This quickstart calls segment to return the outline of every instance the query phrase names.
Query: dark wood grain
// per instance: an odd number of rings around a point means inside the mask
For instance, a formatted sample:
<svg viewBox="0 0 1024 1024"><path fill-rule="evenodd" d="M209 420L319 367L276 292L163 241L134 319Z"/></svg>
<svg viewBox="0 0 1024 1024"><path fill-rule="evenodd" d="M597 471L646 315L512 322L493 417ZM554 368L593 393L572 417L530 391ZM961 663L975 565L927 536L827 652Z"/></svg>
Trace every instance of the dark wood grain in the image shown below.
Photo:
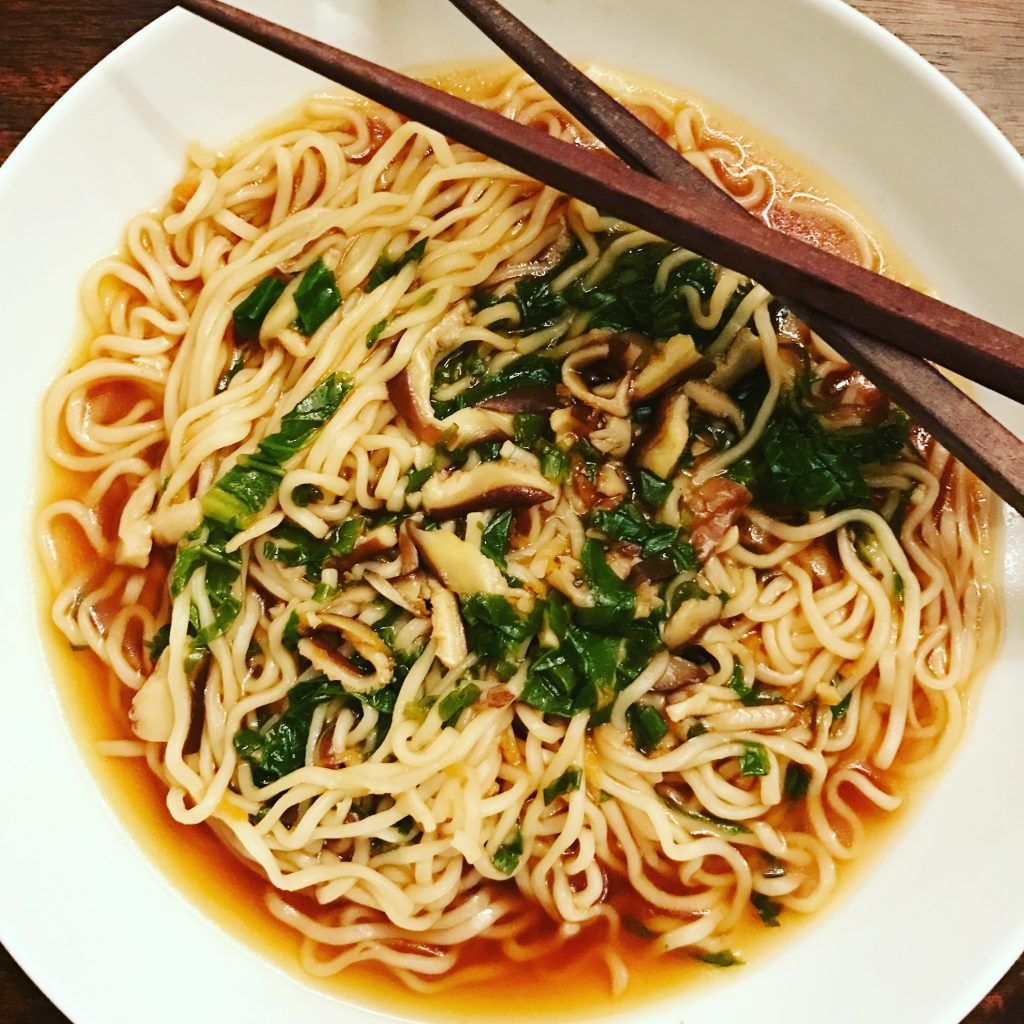
<svg viewBox="0 0 1024 1024"><path fill-rule="evenodd" d="M0 0L0 161L6 158L25 133L63 92L115 46L172 5L166 0ZM993 116L1019 149L1024 149L1024 17L1020 0L917 0L856 0L856 6L900 34L956 81ZM5 1024L64 1024L68 1020L50 1004L0 946L0 1020ZM963 1024L1017 1024L1024 1019L1024 957L969 1016Z"/></svg>

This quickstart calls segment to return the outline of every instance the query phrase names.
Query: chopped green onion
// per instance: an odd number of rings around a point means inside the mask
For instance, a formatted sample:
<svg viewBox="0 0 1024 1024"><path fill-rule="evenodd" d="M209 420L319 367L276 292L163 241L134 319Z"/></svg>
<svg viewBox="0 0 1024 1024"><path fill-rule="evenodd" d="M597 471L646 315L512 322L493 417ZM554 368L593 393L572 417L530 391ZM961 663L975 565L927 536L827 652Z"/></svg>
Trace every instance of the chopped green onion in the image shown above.
<svg viewBox="0 0 1024 1024"><path fill-rule="evenodd" d="M517 869L524 850L523 839L520 828L516 826L492 856L492 863L497 870L506 875L512 875Z"/></svg>
<svg viewBox="0 0 1024 1024"><path fill-rule="evenodd" d="M444 725L449 726L455 724L461 712L475 703L481 692L478 686L472 682L449 691L438 703L438 711Z"/></svg>
<svg viewBox="0 0 1024 1024"><path fill-rule="evenodd" d="M558 797L579 789L582 779L582 772L580 768L573 766L542 790L545 805L549 805Z"/></svg>
<svg viewBox="0 0 1024 1024"><path fill-rule="evenodd" d="M388 318L384 318L372 326L368 332L366 338L366 348L372 348L376 342L381 336L387 327L389 322Z"/></svg>
<svg viewBox="0 0 1024 1024"><path fill-rule="evenodd" d="M543 442L540 451L540 470L543 476L555 482L564 482L568 479L570 463L569 455L552 442Z"/></svg>

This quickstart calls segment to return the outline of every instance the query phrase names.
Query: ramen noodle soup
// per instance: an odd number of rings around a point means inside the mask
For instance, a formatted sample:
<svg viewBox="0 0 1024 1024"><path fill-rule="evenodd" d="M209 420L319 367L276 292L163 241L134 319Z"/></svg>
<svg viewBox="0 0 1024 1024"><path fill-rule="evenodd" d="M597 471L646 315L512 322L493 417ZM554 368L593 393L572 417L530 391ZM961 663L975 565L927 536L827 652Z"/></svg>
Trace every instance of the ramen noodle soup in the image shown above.
<svg viewBox="0 0 1024 1024"><path fill-rule="evenodd" d="M757 282L618 221L401 117L353 97L313 96L290 121L217 155L196 148L166 207L131 219L121 254L98 262L82 286L89 341L46 396L43 431L54 484L36 519L56 627L76 653L66 675L89 682L87 701L114 708L102 754L135 761L158 781L167 820L222 843L253 883L267 920L293 934L304 971L324 978L367 963L418 992L493 988L515 966L588 964L588 983L601 997L624 992L657 960L731 966L746 956L744 935L817 911L835 891L838 868L862 854L872 825L902 805L909 782L935 772L962 731L967 685L997 641L999 613L993 578L995 501L971 475ZM874 239L850 214L708 119L696 103L612 81L640 117L757 217L879 271L889 270ZM597 144L521 71L493 70L446 81L489 108L585 147Z"/></svg>

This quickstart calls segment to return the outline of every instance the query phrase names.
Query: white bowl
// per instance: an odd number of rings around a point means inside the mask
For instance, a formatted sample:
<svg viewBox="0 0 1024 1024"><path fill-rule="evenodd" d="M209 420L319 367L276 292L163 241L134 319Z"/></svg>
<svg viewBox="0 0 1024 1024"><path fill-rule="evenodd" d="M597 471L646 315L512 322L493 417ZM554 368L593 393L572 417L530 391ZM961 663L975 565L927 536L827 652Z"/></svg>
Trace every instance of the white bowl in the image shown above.
<svg viewBox="0 0 1024 1024"><path fill-rule="evenodd" d="M322 994L272 966L194 909L156 868L105 801L61 713L36 621L30 516L39 463L36 438L41 394L76 334L78 284L88 265L115 246L129 214L155 204L177 178L188 141L226 142L323 82L176 9L134 38L90 73L41 121L0 172L0 210L6 243L0 253L0 290L11 387L0 411L8 499L0 507L4 668L0 685L0 751L5 777L0 804L0 938L46 992L78 1024L179 1024L183 1020L353 1024L380 1017ZM1024 265L1024 162L977 109L912 51L837 0L518 0L510 6L572 56L637 71L707 97L781 140L856 197L944 298L1020 332L1024 328L1019 272ZM1005 568L1007 636L996 665L977 688L969 733L939 780L897 827L884 850L812 924L714 985L681 991L667 1003L609 1011L621 1022L706 1024L746 1018L768 1024L959 1021L1024 949L1024 888L1019 879L1024 820L1016 793L1024 702L1018 671L1024 657L1024 531L1016 517L1008 521ZM311 0L286 6L263 0L242 5L395 67L493 56L487 43L442 0ZM1022 414L1008 402L986 397L991 409L1020 431ZM544 994L523 992L523 1011Z"/></svg>

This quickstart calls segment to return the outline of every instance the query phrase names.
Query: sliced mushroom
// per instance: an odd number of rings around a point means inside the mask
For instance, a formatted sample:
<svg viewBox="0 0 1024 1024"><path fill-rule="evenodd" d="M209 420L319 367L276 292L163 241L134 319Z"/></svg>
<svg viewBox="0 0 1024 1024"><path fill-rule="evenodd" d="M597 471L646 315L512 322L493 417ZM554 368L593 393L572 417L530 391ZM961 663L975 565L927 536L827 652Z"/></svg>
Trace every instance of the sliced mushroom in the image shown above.
<svg viewBox="0 0 1024 1024"><path fill-rule="evenodd" d="M425 531L410 523L410 533L424 561L436 577L448 588L457 594L496 593L506 593L507 586L496 564L478 549L447 530Z"/></svg>
<svg viewBox="0 0 1024 1024"><path fill-rule="evenodd" d="M331 560L330 564L340 572L344 572L383 553L392 550L398 543L398 533L393 525L385 525L377 528L363 535L359 540L351 552L337 560Z"/></svg>
<svg viewBox="0 0 1024 1024"><path fill-rule="evenodd" d="M417 351L410 360L409 364L387 383L388 396L398 413L418 439L432 445L437 444L444 434L444 429L436 418L429 398L431 382L431 370L429 361L424 361L422 354Z"/></svg>
<svg viewBox="0 0 1024 1024"><path fill-rule="evenodd" d="M743 328L738 333L723 359L708 377L708 382L719 389L728 390L750 372L760 365L762 360L762 348L761 339L748 328Z"/></svg>
<svg viewBox="0 0 1024 1024"><path fill-rule="evenodd" d="M574 401L572 405L554 410L549 419L551 428L562 447L571 447L578 438L589 438L591 432L601 425L604 414L598 410Z"/></svg>
<svg viewBox="0 0 1024 1024"><path fill-rule="evenodd" d="M431 606L432 633L437 645L436 651L438 659L448 668L452 668L461 663L469 655L463 624L455 594L450 590L437 586L432 591Z"/></svg>
<svg viewBox="0 0 1024 1024"><path fill-rule="evenodd" d="M398 535L398 542L400 561L399 569L402 575L406 575L416 569L419 563L418 553L409 531L409 523L407 519L399 526Z"/></svg>
<svg viewBox="0 0 1024 1024"><path fill-rule="evenodd" d="M435 417L430 398L433 376L433 359L443 342L456 336L469 319L469 304L461 301L443 317L440 322L428 331L415 347L406 366L387 383L389 399L418 439L433 445L441 440L446 428Z"/></svg>
<svg viewBox="0 0 1024 1024"><path fill-rule="evenodd" d="M700 631L720 618L722 610L722 603L711 596L707 598L692 598L684 601L664 625L662 635L663 643L671 650L676 650L692 640Z"/></svg>
<svg viewBox="0 0 1024 1024"><path fill-rule="evenodd" d="M687 659L672 655L669 659L663 674L651 687L651 692L669 693L695 683L703 682L707 677L707 673L699 666Z"/></svg>
<svg viewBox="0 0 1024 1024"><path fill-rule="evenodd" d="M622 366L622 375L614 389L607 383L590 386L585 375L586 368L594 364L606 364L612 353L612 344L608 339L587 344L576 350L563 361L562 368L563 383L570 393L580 402L614 416L627 416L629 412L628 398L632 382L630 374Z"/></svg>
<svg viewBox="0 0 1024 1024"><path fill-rule="evenodd" d="M158 491L157 473L153 472L143 478L129 497L123 508L119 521L116 560L118 564L142 568L148 564L153 540L153 528L149 515Z"/></svg>
<svg viewBox="0 0 1024 1024"><path fill-rule="evenodd" d="M500 685L496 685L487 690L483 698L483 702L487 707L496 708L502 708L507 706L515 700L515 694L505 686Z"/></svg>
<svg viewBox="0 0 1024 1024"><path fill-rule="evenodd" d="M689 426L688 422L689 398L681 392L676 392L666 397L659 406L656 415L655 425L641 447L638 461L640 465L659 477L668 478L673 475L676 465L684 453L689 439Z"/></svg>
<svg viewBox="0 0 1024 1024"><path fill-rule="evenodd" d="M189 727L181 752L186 756L200 752L206 717L206 690L212 662L211 654L207 652L193 673L190 685L190 718Z"/></svg>
<svg viewBox="0 0 1024 1024"><path fill-rule="evenodd" d="M602 495L608 498L625 498L628 493L628 485L619 465L611 463L603 463L598 471L596 483L596 490Z"/></svg>
<svg viewBox="0 0 1024 1024"><path fill-rule="evenodd" d="M174 707L168 677L169 655L165 654L159 660L153 672L145 681L132 700L129 718L134 732L140 739L153 742L167 742L170 738L174 723Z"/></svg>
<svg viewBox="0 0 1024 1024"><path fill-rule="evenodd" d="M422 576L404 576L392 582L376 572L368 571L363 580L386 600L419 618L425 617L427 613L426 603L420 593L420 586L416 581L417 577L422 581Z"/></svg>
<svg viewBox="0 0 1024 1024"><path fill-rule="evenodd" d="M589 440L593 447L599 451L614 458L622 457L629 451L632 441L632 424L629 418L603 415L603 423L589 434Z"/></svg>
<svg viewBox="0 0 1024 1024"><path fill-rule="evenodd" d="M368 626L354 619L328 613L317 613L304 616L313 633L299 640L298 651L311 662L313 668L324 673L328 678L340 683L348 691L354 693L368 693L387 685L393 674L393 659L382 639ZM364 674L330 641L335 637L350 643L357 654L372 665L372 672Z"/></svg>
<svg viewBox="0 0 1024 1024"><path fill-rule="evenodd" d="M554 387L533 386L521 388L499 395L482 402L478 408L510 414L548 412L558 407L558 397Z"/></svg>
<svg viewBox="0 0 1024 1024"><path fill-rule="evenodd" d="M684 392L695 406L713 418L725 420L735 427L741 434L745 427L743 414L738 405L733 399L706 381L693 380L686 383L683 387Z"/></svg>
<svg viewBox="0 0 1024 1024"><path fill-rule="evenodd" d="M196 529L201 524L203 515L200 498L193 498L188 500L157 508L150 517L153 529L153 537L158 544L166 546L176 545L186 534Z"/></svg>
<svg viewBox="0 0 1024 1024"><path fill-rule="evenodd" d="M441 421L445 429L445 437L450 442L449 447L465 447L486 441L511 439L515 436L514 415L510 412L502 412L481 408L467 408L458 411Z"/></svg>
<svg viewBox="0 0 1024 1024"><path fill-rule="evenodd" d="M689 335L678 334L673 336L657 349L645 365L634 377L630 393L631 402L635 404L646 399L686 378L709 374L715 365L702 356Z"/></svg>
<svg viewBox="0 0 1024 1024"><path fill-rule="evenodd" d="M548 501L556 495L556 487L537 471L524 464L503 460L483 463L471 469L455 471L446 475L436 474L425 483L421 491L424 510L430 513L450 517L462 516L474 511L527 507Z"/></svg>

